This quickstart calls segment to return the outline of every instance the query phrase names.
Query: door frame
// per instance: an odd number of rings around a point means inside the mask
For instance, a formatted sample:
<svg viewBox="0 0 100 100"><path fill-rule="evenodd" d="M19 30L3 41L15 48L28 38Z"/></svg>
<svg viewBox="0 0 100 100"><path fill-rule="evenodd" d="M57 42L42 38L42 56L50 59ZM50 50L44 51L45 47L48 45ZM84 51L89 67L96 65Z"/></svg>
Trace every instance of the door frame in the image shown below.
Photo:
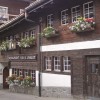
<svg viewBox="0 0 100 100"><path fill-rule="evenodd" d="M85 90L84 94L88 96L88 81L87 83L88 78L87 80L88 76L87 78L88 73L87 60L88 58L95 57L99 57L100 59L100 55L85 55L85 75L84 76L85 80L84 87L85 85Z"/></svg>
<svg viewBox="0 0 100 100"><path fill-rule="evenodd" d="M8 84L6 88L5 85L4 82L5 84L5 79L4 78L9 76L9 68L8 67L4 67L3 72L3 89L9 88L9 86ZM6 75L7 74L5 77L5 73L7 71Z"/></svg>

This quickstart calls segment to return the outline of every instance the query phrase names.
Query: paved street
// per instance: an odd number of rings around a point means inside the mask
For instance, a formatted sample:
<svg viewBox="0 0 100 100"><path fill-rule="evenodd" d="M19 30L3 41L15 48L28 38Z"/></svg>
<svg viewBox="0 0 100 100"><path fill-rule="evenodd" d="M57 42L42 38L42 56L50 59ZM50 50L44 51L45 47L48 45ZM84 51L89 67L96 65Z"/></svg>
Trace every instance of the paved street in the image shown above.
<svg viewBox="0 0 100 100"><path fill-rule="evenodd" d="M43 97L39 97L31 95L22 94L16 93L12 93L8 91L10 90L0 90L0 100L100 100L100 97L99 99L97 98L87 98L89 99L83 98L74 98L76 97L68 98L57 98Z"/></svg>

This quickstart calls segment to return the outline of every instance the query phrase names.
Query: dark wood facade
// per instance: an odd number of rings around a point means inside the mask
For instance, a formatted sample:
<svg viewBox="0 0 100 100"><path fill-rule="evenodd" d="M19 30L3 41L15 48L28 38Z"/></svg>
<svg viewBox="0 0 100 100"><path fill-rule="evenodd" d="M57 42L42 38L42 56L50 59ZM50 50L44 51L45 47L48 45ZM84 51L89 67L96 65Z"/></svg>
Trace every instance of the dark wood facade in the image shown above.
<svg viewBox="0 0 100 100"><path fill-rule="evenodd" d="M100 5L100 1L98 0L78 0L74 2L72 1L74 0L65 0L57 1L59 0L55 0L51 2L46 4L45 3L45 2L39 4L41 5L35 6L33 4L33 8L29 7L30 8L26 9L27 15L28 13L27 19L24 18L21 22L17 24L12 27L8 28L8 30L4 30L4 32L1 28L2 33L1 31L0 35L1 34L0 38L5 39L5 37L16 36L17 34L19 38L23 37L23 33L32 30L30 29L35 30L35 38L36 36L35 44L36 45L31 48L19 48L19 47L14 50L10 50L4 51L2 52L1 59L3 60L7 57L15 55L32 55L37 54L37 61L29 62L20 62L22 61L17 62L11 61L12 68L17 68L17 66L26 66L25 69L29 69L37 70L41 69L42 72L45 73L62 74L67 75L71 75L71 93L74 95L81 95L96 96L100 96L99 90L100 92L99 85L100 79L99 75L100 65L100 51L99 53L100 48L94 47L80 49L82 47L79 47L79 49L70 49L69 50L65 49L52 51L54 50L48 51L44 51L38 52L40 48L41 47L46 46L63 44L70 43L82 43L86 41L92 41L99 40L100 35L99 30L100 25L99 21ZM71 32L69 28L72 24L72 12L71 8L75 7L79 5L80 5L80 16L84 16L84 10L83 5L90 2L94 3L93 4L93 17L96 23L95 30L88 32L89 31L82 33ZM38 32L42 33L42 31L46 26L47 28L47 16L53 14L53 27L59 32L59 36L50 38L48 39L44 37L40 37L41 42L40 40L39 42ZM66 10L64 9L68 9L68 23L65 25L61 25L61 11ZM64 57L68 57L68 62L70 59L70 71L64 71L63 64L63 59ZM50 71L46 70L45 59L46 57L50 57L51 65ZM60 61L60 68L58 67L59 71L55 71L54 62L56 59ZM41 23L40 21L41 17L42 19ZM28 66L33 66L31 67L26 67ZM8 61L8 57L6 60ZM2 34L3 31L3 36ZM38 43L40 42L41 44Z"/></svg>

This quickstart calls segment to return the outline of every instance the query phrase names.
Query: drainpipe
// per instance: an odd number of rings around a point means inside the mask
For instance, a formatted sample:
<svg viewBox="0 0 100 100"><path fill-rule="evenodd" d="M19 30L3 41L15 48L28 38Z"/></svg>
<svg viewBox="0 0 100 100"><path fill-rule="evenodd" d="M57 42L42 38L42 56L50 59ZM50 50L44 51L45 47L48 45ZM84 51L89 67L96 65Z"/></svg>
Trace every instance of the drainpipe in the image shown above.
<svg viewBox="0 0 100 100"><path fill-rule="evenodd" d="M42 83L41 79L42 75L41 76L42 68L42 61L41 56L42 58L41 49L41 37L40 32L41 34L41 28L42 18L40 18L39 21L39 28L38 41L38 58L39 64L38 62L39 70L39 76L38 74L39 78L38 77L39 85L39 97L41 97L41 81Z"/></svg>

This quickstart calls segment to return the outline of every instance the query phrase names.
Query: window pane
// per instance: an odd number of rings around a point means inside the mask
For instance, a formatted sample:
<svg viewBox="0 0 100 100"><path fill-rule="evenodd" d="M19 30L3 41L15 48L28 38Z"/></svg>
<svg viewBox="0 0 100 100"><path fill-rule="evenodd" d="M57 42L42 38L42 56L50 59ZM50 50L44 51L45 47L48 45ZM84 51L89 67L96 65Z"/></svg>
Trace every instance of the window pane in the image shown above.
<svg viewBox="0 0 100 100"><path fill-rule="evenodd" d="M80 15L80 6L76 6L78 7L73 7L72 10L71 14L72 12L72 22L77 21L77 20Z"/></svg>

